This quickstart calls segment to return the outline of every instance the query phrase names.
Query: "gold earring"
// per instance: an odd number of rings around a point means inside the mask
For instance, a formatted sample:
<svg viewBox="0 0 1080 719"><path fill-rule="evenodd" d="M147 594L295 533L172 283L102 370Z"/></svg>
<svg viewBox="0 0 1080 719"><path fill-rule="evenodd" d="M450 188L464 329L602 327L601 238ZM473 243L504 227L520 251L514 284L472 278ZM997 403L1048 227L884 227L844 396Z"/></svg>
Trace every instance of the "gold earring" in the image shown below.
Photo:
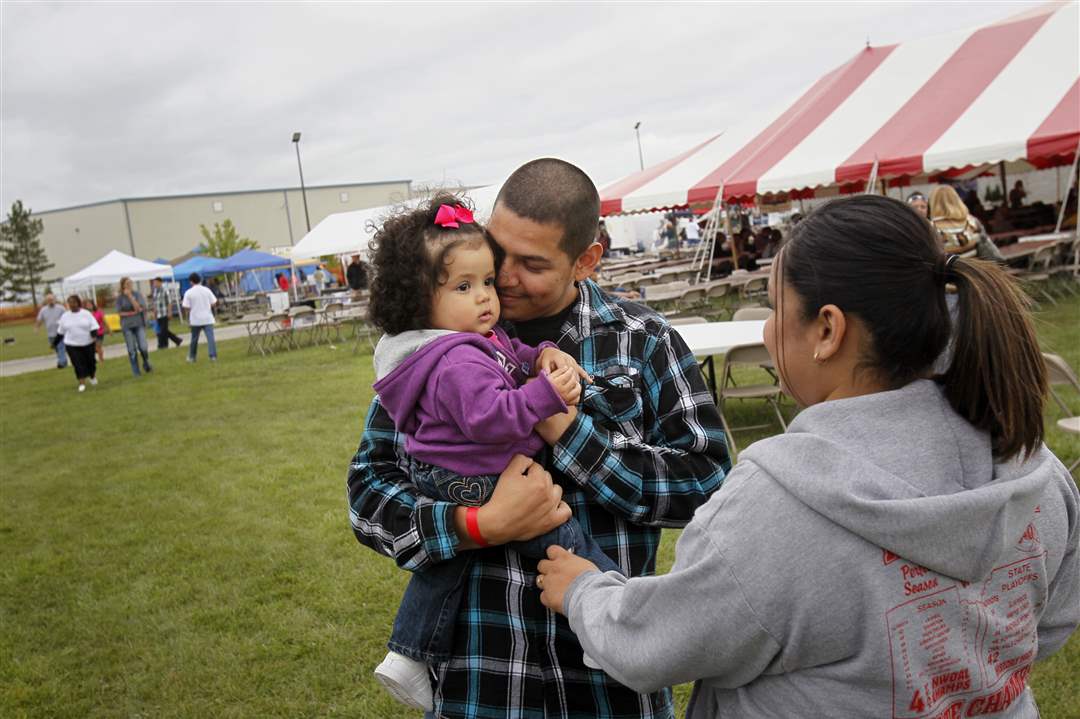
<svg viewBox="0 0 1080 719"><path fill-rule="evenodd" d="M813 359L815 362L819 362L819 354L816 350L813 355Z"/></svg>

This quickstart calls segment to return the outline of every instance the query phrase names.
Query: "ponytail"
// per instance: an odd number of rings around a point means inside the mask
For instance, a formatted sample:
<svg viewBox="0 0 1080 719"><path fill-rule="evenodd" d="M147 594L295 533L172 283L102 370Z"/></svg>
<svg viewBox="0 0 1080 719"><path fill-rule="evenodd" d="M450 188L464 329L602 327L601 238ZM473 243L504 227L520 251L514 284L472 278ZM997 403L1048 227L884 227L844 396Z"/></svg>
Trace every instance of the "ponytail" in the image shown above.
<svg viewBox="0 0 1080 719"><path fill-rule="evenodd" d="M977 428L990 434L994 456L1002 461L1033 452L1044 439L1043 404L1048 388L1046 370L1028 310L1031 302L1003 270L991 263L944 254L938 234L929 222L900 201L873 195L858 195L832 201L814 210L795 227L782 255L782 285L791 287L801 300L804 321L811 321L827 303L859 318L869 332L872 346L864 348L861 368L873 370L890 388L899 388L919 378L935 377L954 410ZM951 321L945 293L945 283L954 283L959 289L958 317ZM944 374L935 375L935 365L952 339L952 360Z"/></svg>
<svg viewBox="0 0 1080 719"><path fill-rule="evenodd" d="M938 379L955 411L976 427L990 433L994 455L1003 461L1022 453L1029 456L1044 439L1043 405L1048 386L1046 370L1029 312L1031 301L1007 274L994 263L952 256L941 261L939 271L958 288L959 303L953 336L953 354L950 366Z"/></svg>

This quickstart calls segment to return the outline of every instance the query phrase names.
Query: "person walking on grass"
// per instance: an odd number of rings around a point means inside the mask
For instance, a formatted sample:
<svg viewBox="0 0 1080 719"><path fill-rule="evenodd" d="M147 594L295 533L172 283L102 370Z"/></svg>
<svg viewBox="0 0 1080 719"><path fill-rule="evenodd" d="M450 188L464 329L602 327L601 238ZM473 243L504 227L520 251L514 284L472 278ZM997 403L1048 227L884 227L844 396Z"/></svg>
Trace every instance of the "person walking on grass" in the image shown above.
<svg viewBox="0 0 1080 719"><path fill-rule="evenodd" d="M214 324L215 320L212 308L218 302L212 291L201 284L201 278L198 273L192 273L189 277L191 286L184 294L181 305L183 310L187 310L188 322L191 329L191 342L187 359L190 364L196 361L200 333L205 333L207 340L209 358L211 362L216 362L217 354L214 332Z"/></svg>
<svg viewBox="0 0 1080 719"><path fill-rule="evenodd" d="M148 346L146 335L146 300L134 287L133 281L125 276L120 282L120 294L117 300L116 308L121 320L121 326L133 375L141 376L138 359L141 354L143 370L148 373L154 371L149 363Z"/></svg>
<svg viewBox="0 0 1080 719"><path fill-rule="evenodd" d="M45 303L40 309L35 322L35 329L44 325L50 348L55 351L57 359L57 369L64 369L68 363L64 344L58 336L57 327L60 318L65 312L63 306L57 303L54 293L47 293L45 297Z"/></svg>
<svg viewBox="0 0 1080 719"><path fill-rule="evenodd" d="M86 308L94 318L98 325L98 329L94 334L94 345L98 363L105 361L103 345L104 337L110 331L105 319L103 311L99 308L94 299L88 299L86 302Z"/></svg>
<svg viewBox="0 0 1080 719"><path fill-rule="evenodd" d="M99 330L99 324L92 314L82 306L80 298L76 295L71 295L68 299L68 310L63 312L57 323L58 336L66 348L78 382L78 392L84 392L87 384L96 385L95 333Z"/></svg>
<svg viewBox="0 0 1080 719"><path fill-rule="evenodd" d="M157 325L158 351L167 349L170 339L178 348L184 340L169 330L169 322L171 314L170 297L160 277L151 280L153 310Z"/></svg>

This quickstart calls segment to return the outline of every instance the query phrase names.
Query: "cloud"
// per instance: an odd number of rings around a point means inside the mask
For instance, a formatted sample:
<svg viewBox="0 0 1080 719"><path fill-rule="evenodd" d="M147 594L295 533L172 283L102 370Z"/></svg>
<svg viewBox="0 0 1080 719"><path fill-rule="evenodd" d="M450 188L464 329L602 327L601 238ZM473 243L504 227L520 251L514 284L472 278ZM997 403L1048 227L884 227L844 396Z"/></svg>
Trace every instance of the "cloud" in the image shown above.
<svg viewBox="0 0 1080 719"><path fill-rule="evenodd" d="M5 207L18 197L37 210L123 197L285 186L297 184L291 132L301 130L305 180L311 184L402 179L476 183L496 180L530 157L551 154L577 161L602 185L638 168L633 123L641 121L645 162L657 162L788 98L862 48L867 38L879 45L990 22L1018 11L1022 3L980 4L506 4L311 4L171 3L1 4L0 12L0 201Z"/></svg>

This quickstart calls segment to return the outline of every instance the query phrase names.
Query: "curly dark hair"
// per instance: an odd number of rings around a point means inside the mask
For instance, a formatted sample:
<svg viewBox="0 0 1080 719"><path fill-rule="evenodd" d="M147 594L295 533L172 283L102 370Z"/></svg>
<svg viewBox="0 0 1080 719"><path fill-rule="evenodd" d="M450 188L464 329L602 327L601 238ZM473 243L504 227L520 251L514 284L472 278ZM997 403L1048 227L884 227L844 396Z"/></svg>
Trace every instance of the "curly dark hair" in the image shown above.
<svg viewBox="0 0 1080 719"><path fill-rule="evenodd" d="M430 328L431 304L436 290L447 278L445 266L447 255L458 246L475 242L485 243L492 249L497 268L502 256L501 251L482 225L462 223L459 228L445 228L435 224L435 217L441 205L459 205L472 209L468 199L448 192L439 192L414 209L402 207L382 222L369 245L373 274L370 285L369 320L379 329L388 334L398 334L405 331Z"/></svg>

